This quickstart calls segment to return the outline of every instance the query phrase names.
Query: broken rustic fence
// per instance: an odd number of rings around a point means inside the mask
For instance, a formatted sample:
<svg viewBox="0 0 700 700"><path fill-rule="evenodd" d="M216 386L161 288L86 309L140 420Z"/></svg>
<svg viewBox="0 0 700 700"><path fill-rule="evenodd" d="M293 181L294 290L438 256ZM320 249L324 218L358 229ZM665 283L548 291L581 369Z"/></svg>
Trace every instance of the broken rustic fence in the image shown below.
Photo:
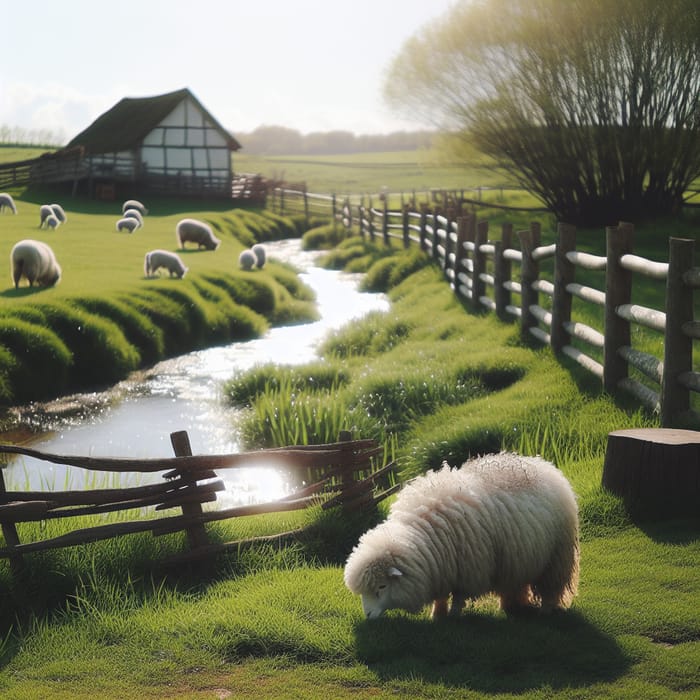
<svg viewBox="0 0 700 700"><path fill-rule="evenodd" d="M554 244L541 244L541 226L533 222L527 230L514 232L511 224L503 224L495 236L490 235L488 221L477 219L475 214L459 215L460 205L465 202L464 191L441 192L436 198L445 207L422 205L416 210L414 196L398 210L388 209L389 196L381 195L377 206L363 196L358 203L328 195L312 195L304 190L278 190L275 199L277 204L305 206L305 214L331 217L336 224L371 240L400 240L405 247L416 244L434 258L457 295L473 308L495 312L502 320L518 320L522 337L533 337L571 359L600 379L606 392L623 390L649 409L659 413L661 426L668 428L700 423L700 414L693 407L693 396L700 393L700 376L693 359L694 341L700 340L700 321L694 319L697 291L700 287L700 267L694 266L696 243L691 239L669 238L669 262L655 262L633 254L634 226L627 222L606 228L606 251L599 255L576 250L576 227L562 223L558 224ZM634 275L658 280L666 284L664 310L652 309L633 303ZM633 329L650 329L663 335L663 358L656 357L632 346ZM601 308L604 328L598 330L573 318L575 304L592 304ZM599 272L604 277L602 290L576 281L576 272ZM549 280L541 269L547 260L553 261Z"/></svg>
<svg viewBox="0 0 700 700"><path fill-rule="evenodd" d="M187 432L181 431L170 435L176 457L138 460L55 455L16 445L0 445L0 454L25 455L44 461L105 473L163 473L164 482L133 487L58 491L8 491L0 468L0 523L5 543L0 549L0 558L8 559L14 573L21 573L24 554L84 544L140 532L150 532L155 536L184 531L187 535L189 550L170 558L166 563L185 562L237 548L248 541L217 543L211 541L206 524L238 517L302 509L320 503L325 510L338 505L346 511L374 508L378 502L395 492L398 487L393 476L396 466L393 461L380 468L375 465L385 451L375 440L353 440L345 433L337 443L276 448L233 454L192 456ZM293 472L304 485L290 495L272 502L219 509L204 509L204 504L216 502L216 494L226 487L218 475L219 470L256 467L275 467ZM22 523L113 514L127 510L135 513L131 518L69 529L63 535L31 542L21 542L18 527ZM302 530L270 536L269 541L299 535ZM158 512L179 508L178 515L158 516Z"/></svg>

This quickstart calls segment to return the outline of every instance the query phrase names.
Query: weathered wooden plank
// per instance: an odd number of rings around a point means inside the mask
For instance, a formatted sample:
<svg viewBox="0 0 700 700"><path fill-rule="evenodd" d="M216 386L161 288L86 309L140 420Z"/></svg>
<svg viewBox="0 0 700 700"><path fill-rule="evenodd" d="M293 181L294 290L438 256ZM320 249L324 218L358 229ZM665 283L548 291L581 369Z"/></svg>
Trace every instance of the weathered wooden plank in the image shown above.
<svg viewBox="0 0 700 700"><path fill-rule="evenodd" d="M286 447L223 455L201 455L166 458L134 459L88 457L48 453L16 445L0 444L0 453L17 454L33 457L42 461L100 471L119 472L156 472L170 470L185 471L197 471L226 468L245 468L262 464L293 468L300 467L313 467L350 461L355 459L355 455L377 445L376 440L358 440L345 443L334 443L322 445Z"/></svg>
<svg viewBox="0 0 700 700"><path fill-rule="evenodd" d="M9 491L4 493L0 492L0 504L15 501L53 500L58 507L88 505L94 505L147 498L151 496L159 496L168 492L174 492L186 485L184 481L180 479L173 481L125 488L63 491Z"/></svg>

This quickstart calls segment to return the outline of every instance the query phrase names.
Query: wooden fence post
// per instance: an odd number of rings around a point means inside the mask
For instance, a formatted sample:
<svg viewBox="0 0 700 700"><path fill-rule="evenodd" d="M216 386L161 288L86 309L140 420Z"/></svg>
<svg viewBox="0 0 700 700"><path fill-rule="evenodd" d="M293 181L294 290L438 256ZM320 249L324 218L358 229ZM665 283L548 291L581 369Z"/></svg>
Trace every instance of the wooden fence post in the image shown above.
<svg viewBox="0 0 700 700"><path fill-rule="evenodd" d="M480 309L480 298L485 295L486 284L481 278L481 274L486 271L486 255L480 251L480 246L488 241L488 221L482 219L476 226L475 238L474 242L475 246L473 261L472 280L472 305L474 309Z"/></svg>
<svg viewBox="0 0 700 700"><path fill-rule="evenodd" d="M333 192L331 203L332 211L333 229L334 233L337 232L337 221L336 200L336 196Z"/></svg>
<svg viewBox="0 0 700 700"><path fill-rule="evenodd" d="M567 285L575 281L575 266L567 259L567 253L576 249L576 226L559 222L557 233L558 233L554 266L554 289L552 305L552 319L550 333L550 343L554 353L560 353L563 347L571 342L570 334L565 328L565 324L571 320L572 296L566 289Z"/></svg>
<svg viewBox="0 0 700 700"><path fill-rule="evenodd" d="M685 284L683 277L694 266L695 243L690 239L671 238L669 239L669 263L666 290L666 317L663 371L660 400L660 418L662 427L673 427L679 416L690 409L690 391L677 380L680 375L693 369L693 338L684 332L683 325L693 322L693 309L694 293L692 288Z"/></svg>
<svg viewBox="0 0 700 700"><path fill-rule="evenodd" d="M374 217L374 213L372 199L370 195L369 199L368 214L369 214L368 219L368 225L369 237L372 242L375 236Z"/></svg>
<svg viewBox="0 0 700 700"><path fill-rule="evenodd" d="M20 542L15 523L13 522L2 522L1 528L7 547L19 546ZM24 569L24 562L21 554L16 554L9 557L11 573L15 580L21 575ZM6 488L3 470L6 464L0 465L0 493L6 493Z"/></svg>
<svg viewBox="0 0 700 700"><path fill-rule="evenodd" d="M634 228L632 224L620 222L618 226L606 228L606 282L604 338L603 387L607 393L613 393L616 389L619 381L628 376L628 362L619 353L619 348L630 346L631 340L630 323L618 315L616 310L620 305L631 303L632 273L619 265L622 255L632 253Z"/></svg>
<svg viewBox="0 0 700 700"><path fill-rule="evenodd" d="M454 254L453 275L453 281L455 292L459 289L460 282L459 275L462 270L462 262L465 251L464 244L467 239L469 222L468 217L460 216L457 220L457 234Z"/></svg>
<svg viewBox="0 0 700 700"><path fill-rule="evenodd" d="M383 197L383 212L382 229L383 241L386 246L390 245L389 233L388 206L388 198L385 194Z"/></svg>
<svg viewBox="0 0 700 700"><path fill-rule="evenodd" d="M209 541L206 529L204 523L196 523L185 528L191 549L194 549L208 545ZM170 437L174 452L176 456L191 456L192 452L189 439L187 432L183 430L171 433ZM184 516L197 516L203 513L201 503L194 502L192 503L183 503L181 507ZM190 472L185 471L180 473L182 478L193 484L197 482L197 475Z"/></svg>
<svg viewBox="0 0 700 700"><path fill-rule="evenodd" d="M453 210L449 209L446 214L445 235L445 246L444 244L445 251L443 263L443 271L446 275L450 269L454 267L454 264L451 265L450 256L452 252L452 243L451 232L453 216Z"/></svg>
<svg viewBox="0 0 700 700"><path fill-rule="evenodd" d="M439 246L439 237L438 235L439 223L438 219L440 212L439 208L437 206L433 209L432 222L433 233L432 238L432 256L435 261L438 261L439 257L438 244Z"/></svg>
<svg viewBox="0 0 700 700"><path fill-rule="evenodd" d="M427 248L426 240L427 236L427 226L428 208L427 204L423 203L420 208L420 230L419 234L420 242L420 247L421 251L425 252Z"/></svg>
<svg viewBox="0 0 700 700"><path fill-rule="evenodd" d="M404 248L408 248L410 246L409 229L409 204L402 204L402 224L403 244Z"/></svg>
<svg viewBox="0 0 700 700"><path fill-rule="evenodd" d="M521 337L524 341L530 337L530 328L537 326L537 319L531 311L530 307L538 304L539 298L537 290L533 288L533 284L539 277L539 263L533 259L532 253L540 244L541 229L537 223L533 222L528 230L517 232L520 240L522 253L521 278Z"/></svg>
<svg viewBox="0 0 700 700"><path fill-rule="evenodd" d="M308 228L310 224L309 219L309 210L308 193L307 189L306 184L304 184L303 193L303 201L305 221L306 227Z"/></svg>
<svg viewBox="0 0 700 700"><path fill-rule="evenodd" d="M285 193L284 188L281 188L280 191L279 204L280 212L279 210L280 215L284 216L285 212Z"/></svg>
<svg viewBox="0 0 700 700"><path fill-rule="evenodd" d="M509 223L503 223L501 231L501 241L495 244L494 269L494 298L497 316L502 320L506 320L508 316L505 308L511 304L511 294L510 290L506 288L505 283L510 281L512 266L510 261L504 257L503 251L512 247L512 243L513 225Z"/></svg>

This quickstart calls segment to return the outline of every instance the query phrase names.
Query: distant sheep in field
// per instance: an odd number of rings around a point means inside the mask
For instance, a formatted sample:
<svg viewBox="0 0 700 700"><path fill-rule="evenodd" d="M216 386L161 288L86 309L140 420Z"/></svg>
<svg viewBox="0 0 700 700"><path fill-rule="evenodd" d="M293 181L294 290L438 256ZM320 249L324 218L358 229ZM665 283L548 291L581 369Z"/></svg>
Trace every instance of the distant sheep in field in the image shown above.
<svg viewBox="0 0 700 700"><path fill-rule="evenodd" d="M241 268L246 271L251 270L256 263L256 257L252 250L246 249L240 253L239 258L239 264Z"/></svg>
<svg viewBox="0 0 700 700"><path fill-rule="evenodd" d="M55 216L51 205L45 204L40 206L39 212L40 216L40 222L39 227L44 228L46 224L47 218L50 216Z"/></svg>
<svg viewBox="0 0 700 700"><path fill-rule="evenodd" d="M579 567L578 511L575 495L568 481L554 465L538 457L526 457L504 452L470 460L456 470L445 464L441 470L428 473L413 480L399 494L386 521L363 535L347 560L344 575L346 585L353 592L361 595L366 618L377 618L387 609L401 608L414 613L432 601L434 618L446 615L448 596L452 596L450 615L459 615L466 600L493 593L500 597L501 607L507 612L515 612L523 608L538 607L544 612L568 607L577 591Z"/></svg>
<svg viewBox="0 0 700 700"><path fill-rule="evenodd" d="M13 214L17 214L17 209L14 201L12 197L9 193L0 193L0 212L4 212L5 209L9 209Z"/></svg>
<svg viewBox="0 0 700 700"><path fill-rule="evenodd" d="M251 249L255 256L256 260L256 265L259 269L263 267L266 261L266 251L263 245L258 243L258 244L253 245Z"/></svg>
<svg viewBox="0 0 700 700"><path fill-rule="evenodd" d="M11 252L11 267L12 277L15 287L18 288L20 280L23 276L28 280L30 287L36 284L40 286L53 286L59 282L61 275L61 269L51 248L46 244L37 240L26 239L15 244Z"/></svg>
<svg viewBox="0 0 700 700"><path fill-rule="evenodd" d="M208 250L216 250L220 244L220 240L214 236L213 232L210 226L204 222L196 219L187 218L179 221L176 227L176 237L179 247L184 249L186 241L196 243L199 249L204 248Z"/></svg>
<svg viewBox="0 0 700 700"><path fill-rule="evenodd" d="M124 230L128 231L129 233L133 233L135 229L139 228L140 224L137 219L130 217L119 219L116 223L116 229L119 233Z"/></svg>
<svg viewBox="0 0 700 700"><path fill-rule="evenodd" d="M175 276L179 278L183 278L188 270L181 259L176 253L160 249L157 249L146 253L144 261L144 272L147 277L153 276L159 268L167 269L171 277Z"/></svg>
<svg viewBox="0 0 700 700"><path fill-rule="evenodd" d="M53 213L46 217L45 223L47 227L53 230L57 228L62 224L56 215Z"/></svg>
<svg viewBox="0 0 700 700"><path fill-rule="evenodd" d="M53 213L59 221L59 222L63 224L67 221L67 217L63 207L59 204L54 203L49 205Z"/></svg>
<svg viewBox="0 0 700 700"><path fill-rule="evenodd" d="M140 201L133 199L129 199L123 203L122 208L122 213L124 213L130 209L134 209L140 212L144 216L148 214L148 210Z"/></svg>
<svg viewBox="0 0 700 700"><path fill-rule="evenodd" d="M144 221L143 216L139 210L135 209L127 209L123 214L123 218L131 218L137 221L140 227L144 226Z"/></svg>

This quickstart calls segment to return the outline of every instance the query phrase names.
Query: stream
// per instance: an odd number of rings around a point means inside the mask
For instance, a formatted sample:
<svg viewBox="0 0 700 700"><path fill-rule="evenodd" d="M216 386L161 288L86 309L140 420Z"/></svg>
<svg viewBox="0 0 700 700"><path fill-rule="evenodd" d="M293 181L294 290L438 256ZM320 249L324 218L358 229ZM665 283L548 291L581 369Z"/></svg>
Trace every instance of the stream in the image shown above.
<svg viewBox="0 0 700 700"><path fill-rule="evenodd" d="M222 384L236 373L264 363L295 365L317 360L317 348L327 333L375 310L388 310L389 303L385 295L358 292L360 276L323 269L313 265L320 253L302 251L299 239L264 244L268 257L292 263L301 271L300 277L316 294L320 319L314 323L272 328L261 338L193 352L164 361L145 371L136 373L106 392L75 395L42 405L17 408L17 432L32 430L31 446L38 450L65 455L131 458L173 457L169 433L180 430L188 430L193 454L219 454L241 452L235 429L235 419L239 409L225 405L222 395ZM49 490L132 486L160 480L160 474L114 475L94 474L82 469L57 465L23 456L10 458L4 473L8 490ZM219 507L268 501L286 495L288 489L280 472L273 468L224 470L221 475L227 488L218 494Z"/></svg>

